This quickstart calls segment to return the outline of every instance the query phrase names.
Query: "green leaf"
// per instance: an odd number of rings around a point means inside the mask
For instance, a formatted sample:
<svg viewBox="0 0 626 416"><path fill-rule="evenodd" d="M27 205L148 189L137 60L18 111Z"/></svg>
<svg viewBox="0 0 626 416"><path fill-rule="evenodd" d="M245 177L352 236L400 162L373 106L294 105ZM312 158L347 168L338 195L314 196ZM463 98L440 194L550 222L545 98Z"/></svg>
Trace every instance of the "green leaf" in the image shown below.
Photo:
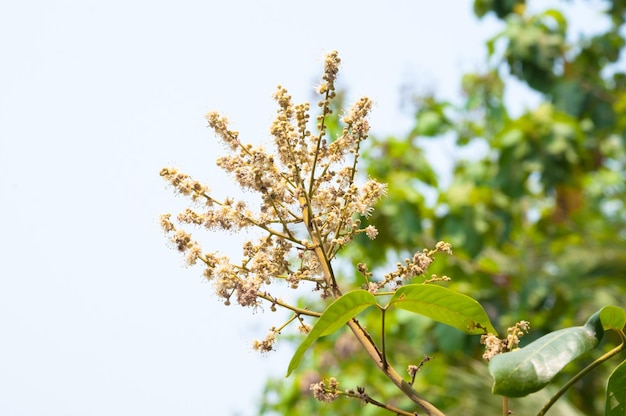
<svg viewBox="0 0 626 416"><path fill-rule="evenodd" d="M626 415L626 361L623 361L611 374L607 384L606 395L605 416L622 416Z"/></svg>
<svg viewBox="0 0 626 416"><path fill-rule="evenodd" d="M454 327L469 334L497 333L481 305L473 298L443 287L430 284L412 284L401 287L397 290L387 306L393 306L429 317L434 320Z"/></svg>
<svg viewBox="0 0 626 416"><path fill-rule="evenodd" d="M374 295L367 291L361 290L356 290L345 294L332 303L327 308L319 318L305 339L295 352L290 362L287 373L287 377L298 367L303 355L310 346L320 337L328 335L336 331L364 309L377 303Z"/></svg>
<svg viewBox="0 0 626 416"><path fill-rule="evenodd" d="M615 306L604 306L600 311L600 320L602 324L603 329L606 330L612 329L618 331L623 329L626 324L626 311L622 308Z"/></svg>
<svg viewBox="0 0 626 416"><path fill-rule="evenodd" d="M536 340L525 347L511 352L498 355L491 360L488 367L490 373L494 379L493 393L510 397L521 397L539 390L546 386L565 366L583 354L593 349L599 342L603 334L603 330L600 321L600 311L597 311L587 322L584 326L572 327L552 332Z"/></svg>

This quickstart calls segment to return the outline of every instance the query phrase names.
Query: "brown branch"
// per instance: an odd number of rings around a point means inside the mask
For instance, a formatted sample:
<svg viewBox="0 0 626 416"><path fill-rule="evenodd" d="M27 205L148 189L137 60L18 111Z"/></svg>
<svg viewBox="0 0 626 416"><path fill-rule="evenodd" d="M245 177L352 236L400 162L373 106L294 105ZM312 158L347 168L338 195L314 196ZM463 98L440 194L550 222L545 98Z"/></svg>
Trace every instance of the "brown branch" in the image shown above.
<svg viewBox="0 0 626 416"><path fill-rule="evenodd" d="M385 375L391 381L411 400L424 410L428 416L446 416L440 410L422 396L406 381L401 377L391 365L383 363L380 353L376 347L371 341L369 334L354 320L347 322L348 327L352 330L358 340L365 349L368 354L379 368Z"/></svg>

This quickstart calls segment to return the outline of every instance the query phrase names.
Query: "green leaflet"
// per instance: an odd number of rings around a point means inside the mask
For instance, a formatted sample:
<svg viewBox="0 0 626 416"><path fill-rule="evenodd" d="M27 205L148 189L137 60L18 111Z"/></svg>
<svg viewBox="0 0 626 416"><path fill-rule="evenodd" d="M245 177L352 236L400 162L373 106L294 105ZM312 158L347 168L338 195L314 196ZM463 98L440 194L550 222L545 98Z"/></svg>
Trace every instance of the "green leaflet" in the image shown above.
<svg viewBox="0 0 626 416"><path fill-rule="evenodd" d="M599 311L601 323L604 330L608 330L610 329L618 331L622 330L626 324L626 311L620 307L612 306L605 306Z"/></svg>
<svg viewBox="0 0 626 416"><path fill-rule="evenodd" d="M483 308L477 301L463 294L436 285L414 284L400 287L391 298L387 307L393 306L426 316L436 321L444 323L459 329L469 334L482 334L488 332L496 334L495 330ZM297 368L306 350L320 337L333 333L364 309L377 303L374 295L364 290L355 290L344 295L328 306L294 354L288 368L287 377Z"/></svg>
<svg viewBox="0 0 626 416"><path fill-rule="evenodd" d="M305 339L300 345L294 354L290 362L287 373L287 377L297 368L305 352L318 338L332 333L337 330L364 309L377 303L373 294L363 290L355 290L345 294L330 304L317 321Z"/></svg>
<svg viewBox="0 0 626 416"><path fill-rule="evenodd" d="M603 328L600 319L601 310L596 313L582 326L567 328L550 333L536 340L523 348L496 356L491 360L488 367L490 374L494 377L493 393L510 397L521 397L539 390L549 383L566 365L595 347L603 336Z"/></svg>
<svg viewBox="0 0 626 416"><path fill-rule="evenodd" d="M399 288L389 302L388 306L393 306L426 316L434 320L454 327L469 334L497 333L481 305L473 298L440 286L428 284L411 284Z"/></svg>
<svg viewBox="0 0 626 416"><path fill-rule="evenodd" d="M622 416L626 415L626 361L623 361L610 375L607 385L606 393L605 416Z"/></svg>

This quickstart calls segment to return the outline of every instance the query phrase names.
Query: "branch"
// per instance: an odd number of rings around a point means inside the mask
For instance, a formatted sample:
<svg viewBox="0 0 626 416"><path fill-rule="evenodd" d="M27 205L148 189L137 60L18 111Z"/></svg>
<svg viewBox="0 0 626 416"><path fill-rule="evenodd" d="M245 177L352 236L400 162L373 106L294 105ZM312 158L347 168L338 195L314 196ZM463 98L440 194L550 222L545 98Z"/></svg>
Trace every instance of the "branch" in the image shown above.
<svg viewBox="0 0 626 416"><path fill-rule="evenodd" d="M270 302L275 305L277 305L290 310L296 313L296 314L321 318L322 314L321 313L297 307L286 303L270 295L266 292L258 292L257 297L264 299Z"/></svg>
<svg viewBox="0 0 626 416"><path fill-rule="evenodd" d="M351 320L347 324L375 363L384 374L411 400L423 409L428 416L446 416L441 411L423 397L407 382L400 376L392 366L388 364L385 366L381 358L381 354L372 342L369 335L355 320Z"/></svg>
<svg viewBox="0 0 626 416"><path fill-rule="evenodd" d="M372 398L365 392L363 387L357 387L357 394L353 391L349 390L343 393L346 396L363 400L366 403L372 404L378 407L391 411L397 415L406 416L415 416L418 414L415 412L409 412L388 404L382 403Z"/></svg>

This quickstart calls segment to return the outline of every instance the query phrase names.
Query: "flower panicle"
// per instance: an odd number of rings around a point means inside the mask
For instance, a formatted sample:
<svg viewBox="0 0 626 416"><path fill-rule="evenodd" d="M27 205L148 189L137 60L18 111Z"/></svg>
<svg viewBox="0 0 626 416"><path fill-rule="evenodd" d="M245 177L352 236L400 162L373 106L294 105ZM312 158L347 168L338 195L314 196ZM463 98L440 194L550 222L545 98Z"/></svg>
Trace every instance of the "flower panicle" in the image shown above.
<svg viewBox="0 0 626 416"><path fill-rule="evenodd" d="M219 114L217 111L213 110L207 113L205 117L207 120L209 125L215 132L218 137L233 151L237 150L242 145L238 139L239 133L236 131L228 129L229 122L228 118Z"/></svg>
<svg viewBox="0 0 626 416"><path fill-rule="evenodd" d="M362 228L359 217L369 217L374 205L386 192L386 186L372 179L359 183L356 168L361 142L368 137L369 129L368 117L373 104L369 98L359 99L339 120L345 125L339 137L328 139L326 131L331 110L340 60L337 52L333 51L326 56L321 86L317 89L321 96L319 116L315 133L309 103L295 104L287 89L279 85L273 96L278 108L269 130L274 151L242 142L238 132L231 128L228 118L214 110L205 114L208 125L226 148L227 153L217 159L217 165L231 176L238 186L257 195L260 201L257 211L247 203L230 198L216 199L208 187L174 168L162 168L161 175L178 193L190 198L193 204L176 215L166 214L160 218L161 225L175 247L183 254L188 265L205 265L204 276L212 284L216 294L228 305L233 301L242 306L255 308L272 297L267 290L276 281L283 281L292 289L311 283L325 297L332 293L328 289L337 283L328 278L328 264L342 247L351 242L356 234L363 233L372 240L380 233L373 224ZM204 251L185 229L188 225L214 232L234 232L255 227L262 234L258 239L244 242L241 261L231 261L228 257ZM272 341L258 344L258 349L267 350Z"/></svg>
<svg viewBox="0 0 626 416"><path fill-rule="evenodd" d="M406 258L404 264L400 263L396 263L396 270L392 272L388 273L384 276L383 285L394 281L398 284L400 284L405 280L418 276L424 275L434 260L435 253L442 252L448 254L452 254L452 248L450 243L439 241L432 250L424 249L415 253L411 259ZM438 277L433 275L429 281L444 280L444 281L451 280L446 276Z"/></svg>
<svg viewBox="0 0 626 416"><path fill-rule="evenodd" d="M198 181L194 180L188 175L179 171L175 168L169 168L165 167L160 172L160 176L162 177L174 187L178 193L187 196L191 196L194 201L202 197L205 197L210 192L208 186L204 185Z"/></svg>
<svg viewBox="0 0 626 416"><path fill-rule="evenodd" d="M337 380L333 377L328 378L330 379L320 381L311 385L310 389L317 400L323 402L333 402L339 397L339 393L337 389L339 384Z"/></svg>
<svg viewBox="0 0 626 416"><path fill-rule="evenodd" d="M513 326L508 328L506 338L501 339L491 333L481 336L480 343L485 346L485 351L482 357L485 361L489 361L497 355L515 350L519 348L520 338L526 333L530 332L530 322L523 320L518 322Z"/></svg>

